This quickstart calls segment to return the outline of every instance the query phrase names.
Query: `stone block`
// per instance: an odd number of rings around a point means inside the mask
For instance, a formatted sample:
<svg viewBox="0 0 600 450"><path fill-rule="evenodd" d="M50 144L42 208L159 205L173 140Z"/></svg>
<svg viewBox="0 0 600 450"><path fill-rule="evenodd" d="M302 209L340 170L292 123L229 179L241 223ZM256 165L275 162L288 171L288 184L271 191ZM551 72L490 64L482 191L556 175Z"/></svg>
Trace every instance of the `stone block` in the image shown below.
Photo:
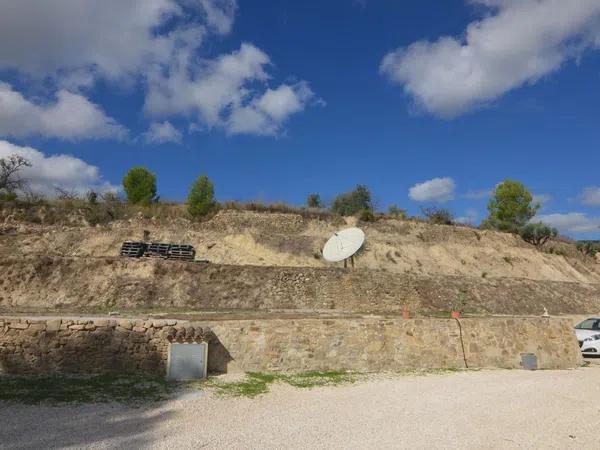
<svg viewBox="0 0 600 450"><path fill-rule="evenodd" d="M133 327L132 323L128 320L122 320L118 321L118 326L127 330L131 330Z"/></svg>
<svg viewBox="0 0 600 450"><path fill-rule="evenodd" d="M69 327L67 327L71 330L78 331L84 330L85 329L85 325L81 324L77 324L73 325L69 325Z"/></svg>
<svg viewBox="0 0 600 450"><path fill-rule="evenodd" d="M29 324L25 322L16 321L14 322L10 322L9 324L9 328L19 330L23 330L28 328L29 326Z"/></svg>
<svg viewBox="0 0 600 450"><path fill-rule="evenodd" d="M61 325L62 321L60 319L57 319L53 320L48 320L46 323L46 331L51 332L56 332L60 330Z"/></svg>

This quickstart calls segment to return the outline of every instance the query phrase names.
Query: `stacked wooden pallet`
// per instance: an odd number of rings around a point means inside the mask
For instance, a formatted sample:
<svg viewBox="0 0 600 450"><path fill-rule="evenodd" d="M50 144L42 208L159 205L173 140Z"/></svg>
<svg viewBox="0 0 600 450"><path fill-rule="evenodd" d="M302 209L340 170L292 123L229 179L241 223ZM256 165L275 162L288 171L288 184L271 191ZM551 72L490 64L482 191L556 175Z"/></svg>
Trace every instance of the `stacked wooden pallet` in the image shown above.
<svg viewBox="0 0 600 450"><path fill-rule="evenodd" d="M195 251L194 247L190 245L180 244L171 244L168 253L170 259L174 259L193 260L195 259Z"/></svg>
<svg viewBox="0 0 600 450"><path fill-rule="evenodd" d="M122 244L120 252L120 256L131 257L141 257L145 254L147 244L143 242L127 241Z"/></svg>
<svg viewBox="0 0 600 450"><path fill-rule="evenodd" d="M120 252L120 256L137 258L144 257L148 257L194 261L195 257L195 250L193 246L185 244L173 244L156 242L148 243L136 241L127 241L122 244Z"/></svg>
<svg viewBox="0 0 600 450"><path fill-rule="evenodd" d="M145 257L151 257L168 258L169 254L169 249L171 245L167 243L161 243L153 242L148 245L144 254Z"/></svg>

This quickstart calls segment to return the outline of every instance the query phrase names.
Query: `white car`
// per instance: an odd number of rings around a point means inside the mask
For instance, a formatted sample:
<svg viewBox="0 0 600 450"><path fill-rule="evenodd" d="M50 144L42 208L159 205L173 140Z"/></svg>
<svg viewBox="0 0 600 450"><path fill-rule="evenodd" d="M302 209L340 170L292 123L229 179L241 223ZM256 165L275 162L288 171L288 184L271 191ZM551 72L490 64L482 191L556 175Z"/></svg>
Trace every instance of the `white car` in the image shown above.
<svg viewBox="0 0 600 450"><path fill-rule="evenodd" d="M577 325L576 324L575 330L576 336L584 356L600 356L600 317L593 317L585 320Z"/></svg>

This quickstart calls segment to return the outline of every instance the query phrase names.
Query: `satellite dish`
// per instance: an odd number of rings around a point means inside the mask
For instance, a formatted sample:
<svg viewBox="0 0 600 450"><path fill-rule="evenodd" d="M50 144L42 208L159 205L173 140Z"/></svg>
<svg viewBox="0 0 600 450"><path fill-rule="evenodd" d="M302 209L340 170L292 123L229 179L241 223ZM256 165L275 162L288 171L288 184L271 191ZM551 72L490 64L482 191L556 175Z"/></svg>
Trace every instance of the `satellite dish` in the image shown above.
<svg viewBox="0 0 600 450"><path fill-rule="evenodd" d="M364 242L365 236L364 232L358 228L348 228L335 233L326 243L323 249L323 255L324 259L330 262L335 262L344 261L349 258L350 258L360 249Z"/></svg>

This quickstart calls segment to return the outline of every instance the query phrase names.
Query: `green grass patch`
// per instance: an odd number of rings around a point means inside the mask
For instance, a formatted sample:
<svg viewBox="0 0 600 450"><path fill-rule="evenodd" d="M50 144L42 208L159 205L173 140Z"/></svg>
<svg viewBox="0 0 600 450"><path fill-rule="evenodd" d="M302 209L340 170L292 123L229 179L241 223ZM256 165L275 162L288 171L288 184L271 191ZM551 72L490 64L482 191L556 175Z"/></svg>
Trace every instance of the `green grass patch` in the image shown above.
<svg viewBox="0 0 600 450"><path fill-rule="evenodd" d="M125 403L133 405L166 399L177 386L159 378L146 378L120 377L112 375L84 376L79 377L54 375L55 376L31 377L0 376L0 401L17 402L23 404L41 404L97 403L114 402Z"/></svg>
<svg viewBox="0 0 600 450"><path fill-rule="evenodd" d="M288 374L276 374L253 372L247 373L245 379L241 381L231 382L222 382L215 379L211 378L203 382L203 386L214 388L217 395L252 398L265 393L269 392L269 385L276 382L286 383L297 388L312 388L322 386L332 386L356 382L359 377L357 373L342 371L311 371L302 373Z"/></svg>
<svg viewBox="0 0 600 450"><path fill-rule="evenodd" d="M279 375L278 379L295 387L300 388L310 388L322 386L328 386L354 383L358 378L358 374L352 372L338 371L311 371L309 372L299 373L295 374Z"/></svg>

